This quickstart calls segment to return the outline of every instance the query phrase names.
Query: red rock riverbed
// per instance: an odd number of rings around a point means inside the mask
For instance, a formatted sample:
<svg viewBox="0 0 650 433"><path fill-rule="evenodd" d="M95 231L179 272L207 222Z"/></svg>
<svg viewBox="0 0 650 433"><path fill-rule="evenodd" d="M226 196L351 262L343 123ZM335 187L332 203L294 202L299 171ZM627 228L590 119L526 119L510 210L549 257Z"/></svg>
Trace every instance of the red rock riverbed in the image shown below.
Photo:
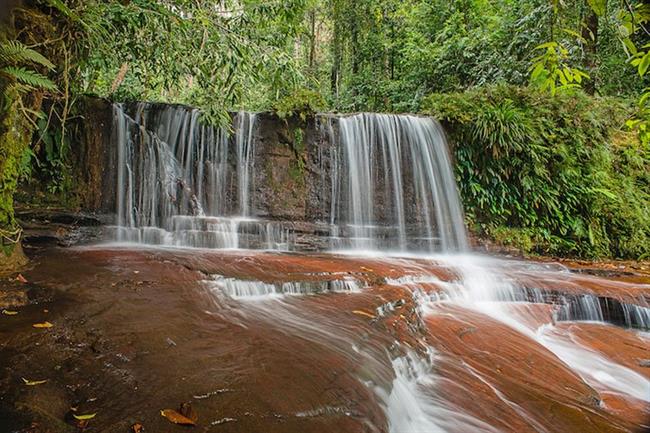
<svg viewBox="0 0 650 433"><path fill-rule="evenodd" d="M605 323L567 321L553 322L559 296L586 294L647 308L650 292L648 276L634 271L621 277L570 272L566 266L489 260L485 268L498 267L499 277L528 288L545 289L550 297L539 303L512 301L473 303L473 291L459 286L461 277L452 258L375 258L341 255L105 247L71 249L46 248L35 254L29 269L22 273L28 283L12 284L12 290L26 291L31 301L24 307L6 308L18 314L0 316L0 431L43 432L78 432L68 414L73 406L79 414L97 414L88 421L87 432L129 432L136 422L150 432L418 432L422 431L589 432L643 431L649 427L650 408L642 393L650 375L650 335L646 332ZM177 409L181 402L190 402L199 419L194 427L176 426L160 414L161 409ZM593 377L572 360L573 349L603 362L603 371L595 364ZM31 387L22 378L48 381ZM52 328L33 328L33 323L51 322ZM261 287L277 293L247 293ZM626 379L642 378L628 387ZM516 326L500 317L516 318Z"/></svg>

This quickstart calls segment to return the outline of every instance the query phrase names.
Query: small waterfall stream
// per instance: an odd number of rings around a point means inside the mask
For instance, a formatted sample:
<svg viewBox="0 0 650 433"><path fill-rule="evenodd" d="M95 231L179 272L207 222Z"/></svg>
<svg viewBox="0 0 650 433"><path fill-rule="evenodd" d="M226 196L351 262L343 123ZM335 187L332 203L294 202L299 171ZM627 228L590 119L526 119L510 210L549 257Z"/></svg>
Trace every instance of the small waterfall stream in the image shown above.
<svg viewBox="0 0 650 433"><path fill-rule="evenodd" d="M336 128L329 127L333 142L338 142L339 146L333 155L332 198L331 223L344 230L348 236L334 239L334 246L359 250L387 249L397 251L463 251L468 249L462 211L444 133L439 123L430 118L414 116L364 113L336 118L339 127L338 138ZM407 203L406 196L414 198Z"/></svg>
<svg viewBox="0 0 650 433"><path fill-rule="evenodd" d="M116 104L114 108L114 134L117 150L117 240L144 244L233 249L238 248L289 249L288 232L281 223L257 220L252 216L253 198L256 113L238 112L234 118L234 138L226 128L217 128L201 123L199 110L173 106L154 109L147 104L138 104L132 117L122 105ZM230 153L231 144L236 149Z"/></svg>
<svg viewBox="0 0 650 433"><path fill-rule="evenodd" d="M555 321L604 321L606 314L597 295L583 294L563 297L527 286L517 275L505 261L470 255L463 214L444 132L435 120L418 116L362 113L348 116L325 115L323 120L329 147L317 149L320 158L329 158L328 178L319 172L329 196L329 216L328 243L334 251L420 253L419 260L431 262L453 275L450 280L441 281L437 276L426 274L384 280L376 284L408 288L417 310L420 352L396 340L389 349L377 344L366 351L358 347L355 332L341 332L337 323L314 323L312 317L305 317L295 298L339 294L362 296L367 286L349 275L321 281L260 281L216 275L207 283L215 297L238 301L243 312L281 322L291 333L333 348L352 361L362 360L371 366L362 381L380 401L390 432L499 431L436 394L436 349L428 342L427 319L444 313L446 307L461 308L504 325L532 341L595 389L650 401L650 380L572 341L572 336L555 328ZM233 116L232 128L216 128L202 124L198 110L172 106L154 109L144 103L131 110L116 104L114 108L114 135L117 148L117 240L149 244L218 249L294 249L293 221L275 221L258 218L256 198L258 123L256 114L241 112ZM619 324L644 328L650 327L650 308L611 300L620 312ZM527 304L554 304L553 318L541 326L526 321ZM462 367L490 387L501 400L539 431L539 423L469 366ZM395 306L379 307L375 319ZM561 274L566 270L551 269L548 273Z"/></svg>

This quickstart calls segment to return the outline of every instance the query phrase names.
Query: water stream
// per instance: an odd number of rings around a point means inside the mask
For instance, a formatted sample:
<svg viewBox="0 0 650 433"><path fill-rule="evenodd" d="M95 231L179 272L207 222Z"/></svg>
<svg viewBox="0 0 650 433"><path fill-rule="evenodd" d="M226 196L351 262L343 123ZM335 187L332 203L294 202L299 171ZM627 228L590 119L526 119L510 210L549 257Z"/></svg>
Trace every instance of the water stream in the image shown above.
<svg viewBox="0 0 650 433"><path fill-rule="evenodd" d="M220 304L234 300L233 315L261 317L290 334L327 346L354 364L364 366L358 378L379 400L390 432L501 431L496 427L467 412L462 405L454 403L438 389L446 379L437 374L437 364L448 362L434 345L429 323L450 314L457 321L462 316L447 312L459 309L508 327L519 338L533 341L540 351L599 392L612 393L637 401L650 402L650 379L583 345L562 323L579 321L604 322L610 311L595 294L561 295L532 286L520 276L526 264L470 254L461 206L442 126L430 118L405 115L361 114L349 116L328 116L325 120L331 145L329 178L331 248L351 251L356 255L389 251L404 256L416 252L416 258L453 274L446 281L428 272L383 280L383 284L408 289L418 318L413 334L419 350L396 339L390 346L372 342L362 347L354 330L339 325L324 314L317 318L301 309L300 297L340 295L363 296L368 284L348 274L317 281L292 280L288 273L283 281L242 279L216 274L204 283ZM115 133L118 155L116 240L146 244L217 249L293 250L292 225L256 217L256 114L242 112L233 116L232 131L203 125L198 111L171 106L157 111L143 104L130 111L117 104L114 109ZM524 420L531 430L546 431L532 415L473 367L466 365L463 372L487 386L491 393ZM650 309L643 299L634 304L612 300L621 311L620 325L650 329ZM535 305L554 305L554 312L541 322L532 320ZM537 269L538 278L560 278L565 268ZM374 313L379 317L396 306L391 304Z"/></svg>

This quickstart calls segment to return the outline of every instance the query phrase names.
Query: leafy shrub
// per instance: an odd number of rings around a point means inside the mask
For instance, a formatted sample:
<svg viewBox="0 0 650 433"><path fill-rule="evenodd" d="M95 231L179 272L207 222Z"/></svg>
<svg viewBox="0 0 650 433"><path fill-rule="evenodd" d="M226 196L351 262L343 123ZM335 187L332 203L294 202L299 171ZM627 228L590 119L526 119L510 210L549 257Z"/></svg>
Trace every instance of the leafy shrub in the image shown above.
<svg viewBox="0 0 650 433"><path fill-rule="evenodd" d="M273 105L273 109L280 117L284 118L298 115L304 120L307 115L314 114L319 111L324 109L326 105L324 100L320 93L304 88L300 88L277 100Z"/></svg>
<svg viewBox="0 0 650 433"><path fill-rule="evenodd" d="M608 98L591 98L581 92L551 96L531 89L508 86L496 86L476 89L464 93L434 94L424 100L423 109L443 121L450 136L456 160L456 173L469 224L477 232L514 245L527 246L536 253L571 255L594 258L607 256L633 258L647 256L650 251L650 150L642 146L634 134L625 131L625 121L633 111L624 101Z"/></svg>

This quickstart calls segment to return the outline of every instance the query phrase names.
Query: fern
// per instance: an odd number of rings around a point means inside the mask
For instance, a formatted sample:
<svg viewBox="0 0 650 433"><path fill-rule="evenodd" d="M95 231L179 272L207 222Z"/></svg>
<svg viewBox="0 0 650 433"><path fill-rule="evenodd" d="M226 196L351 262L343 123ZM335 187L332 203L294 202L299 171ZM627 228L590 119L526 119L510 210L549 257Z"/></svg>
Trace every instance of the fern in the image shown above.
<svg viewBox="0 0 650 433"><path fill-rule="evenodd" d="M41 65L51 70L54 69L54 65L46 58L35 50L29 48L23 44L17 41L9 41L0 43L0 63L6 65L14 65L26 63L31 63Z"/></svg>
<svg viewBox="0 0 650 433"><path fill-rule="evenodd" d="M14 79L26 85L37 88L41 88L49 90L56 90L56 85L46 77L39 73L31 70L28 70L23 67L16 67L8 66L0 69L0 72L5 74Z"/></svg>

